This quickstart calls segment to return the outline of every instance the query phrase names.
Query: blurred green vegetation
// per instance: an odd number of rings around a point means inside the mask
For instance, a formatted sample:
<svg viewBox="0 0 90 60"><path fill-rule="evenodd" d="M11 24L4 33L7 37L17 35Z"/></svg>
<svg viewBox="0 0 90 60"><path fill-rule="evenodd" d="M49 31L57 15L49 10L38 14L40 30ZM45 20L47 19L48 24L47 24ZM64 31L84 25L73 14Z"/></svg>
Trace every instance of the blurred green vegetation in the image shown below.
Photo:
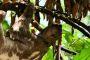
<svg viewBox="0 0 90 60"><path fill-rule="evenodd" d="M54 60L53 55L53 47L51 46L48 51L43 57L42 60Z"/></svg>
<svg viewBox="0 0 90 60"><path fill-rule="evenodd" d="M5 33L8 28L9 30L9 25L7 21L5 19L2 23L3 29Z"/></svg>

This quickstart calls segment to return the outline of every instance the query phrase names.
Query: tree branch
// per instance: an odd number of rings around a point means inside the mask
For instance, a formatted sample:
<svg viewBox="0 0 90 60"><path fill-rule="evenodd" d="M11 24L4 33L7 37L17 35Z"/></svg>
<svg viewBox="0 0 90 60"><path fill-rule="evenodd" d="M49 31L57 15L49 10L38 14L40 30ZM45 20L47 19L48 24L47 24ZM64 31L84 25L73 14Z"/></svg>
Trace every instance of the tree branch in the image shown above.
<svg viewBox="0 0 90 60"><path fill-rule="evenodd" d="M76 21L74 20L76 19L71 20L73 19L62 17L64 16L58 16L58 14L52 12L46 9L42 8L37 8L36 10L40 11L41 12L45 13L57 18L61 19L70 25L74 25L76 27L78 26L74 24L74 22L77 23L77 24L83 26L81 27L85 27L86 30L87 28L88 27L84 24L80 22ZM18 8L15 6L18 5L22 6L24 10L26 7L26 5L25 4L17 3L13 4L9 3L3 6L2 4L2 8L0 8L1 9L7 11L8 10L12 10L17 11L19 10L14 8ZM62 47L61 46L61 50L65 51L66 52L71 54L76 55L76 53ZM81 30L84 31L82 28L79 27L76 29L80 29L81 32ZM41 31L43 29L40 28L36 28ZM36 23L39 27L40 27L38 23ZM83 33L86 34L87 34L88 33ZM4 8L5 6L5 10ZM22 9L21 7L20 9ZM8 7L7 8L7 6L8 6ZM23 6L24 6L25 7L23 7ZM23 12L23 11L22 10L22 12ZM69 21L69 19L70 19L70 20ZM32 21L32 23L33 23L33 22ZM86 35L86 36L87 36L88 35Z"/></svg>
<svg viewBox="0 0 90 60"><path fill-rule="evenodd" d="M70 54L75 55L78 53L71 51L70 50L63 47L61 47L61 51L62 50Z"/></svg>
<svg viewBox="0 0 90 60"><path fill-rule="evenodd" d="M62 15L55 13L54 13L51 11L43 8L37 7L36 6L36 10L40 11L40 12L48 14L52 16L60 19L68 24L72 26L80 31L89 38L90 38L90 32L88 26L81 22L80 22L76 19L68 17L66 17Z"/></svg>
<svg viewBox="0 0 90 60"><path fill-rule="evenodd" d="M36 9L36 10L41 12L44 13L48 14L54 17L58 18L62 20L68 24L72 26L80 31L89 38L90 38L90 28L86 25L83 23L78 21L78 19L71 18L69 17L65 17L65 15L63 14L58 13L54 13L51 11L44 8L39 7L37 8ZM26 5L21 3L15 3L11 4L13 3L9 3L5 5L1 5L0 8L1 9L6 11L7 10L12 10L17 11L19 10L14 8L16 8L16 5L22 6L18 9L21 9L23 11L26 7ZM21 8L22 7L24 8Z"/></svg>

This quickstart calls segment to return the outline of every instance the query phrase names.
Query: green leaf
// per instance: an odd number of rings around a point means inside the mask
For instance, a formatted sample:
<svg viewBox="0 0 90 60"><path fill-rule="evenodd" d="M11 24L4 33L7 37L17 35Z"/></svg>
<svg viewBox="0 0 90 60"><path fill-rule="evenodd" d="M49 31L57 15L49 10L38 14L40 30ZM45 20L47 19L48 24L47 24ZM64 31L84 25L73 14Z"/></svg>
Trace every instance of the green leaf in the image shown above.
<svg viewBox="0 0 90 60"><path fill-rule="evenodd" d="M9 27L9 26L6 20L5 19L2 23L2 25L5 32Z"/></svg>
<svg viewBox="0 0 90 60"><path fill-rule="evenodd" d="M90 60L90 48L86 48L82 50L80 54L76 55L73 60Z"/></svg>
<svg viewBox="0 0 90 60"><path fill-rule="evenodd" d="M48 51L43 57L42 60L54 60L53 55L53 51L52 46L51 46Z"/></svg>
<svg viewBox="0 0 90 60"><path fill-rule="evenodd" d="M31 3L35 4L35 0L30 0Z"/></svg>

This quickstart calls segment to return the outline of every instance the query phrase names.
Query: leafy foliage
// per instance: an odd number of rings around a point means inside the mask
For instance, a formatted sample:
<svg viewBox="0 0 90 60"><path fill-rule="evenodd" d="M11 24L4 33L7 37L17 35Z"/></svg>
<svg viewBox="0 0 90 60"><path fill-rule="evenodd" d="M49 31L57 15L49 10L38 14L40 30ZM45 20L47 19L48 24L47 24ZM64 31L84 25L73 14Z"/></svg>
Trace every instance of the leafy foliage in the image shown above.
<svg viewBox="0 0 90 60"><path fill-rule="evenodd" d="M84 49L79 53L81 54L76 55L73 60L90 60L90 53L89 55L90 51L90 48L86 48Z"/></svg>
<svg viewBox="0 0 90 60"><path fill-rule="evenodd" d="M5 32L8 28L9 30L9 26L6 20L4 20L2 24L3 24L3 28Z"/></svg>
<svg viewBox="0 0 90 60"><path fill-rule="evenodd" d="M53 52L52 46L51 46L48 51L43 57L42 60L54 60L53 55L52 51Z"/></svg>

